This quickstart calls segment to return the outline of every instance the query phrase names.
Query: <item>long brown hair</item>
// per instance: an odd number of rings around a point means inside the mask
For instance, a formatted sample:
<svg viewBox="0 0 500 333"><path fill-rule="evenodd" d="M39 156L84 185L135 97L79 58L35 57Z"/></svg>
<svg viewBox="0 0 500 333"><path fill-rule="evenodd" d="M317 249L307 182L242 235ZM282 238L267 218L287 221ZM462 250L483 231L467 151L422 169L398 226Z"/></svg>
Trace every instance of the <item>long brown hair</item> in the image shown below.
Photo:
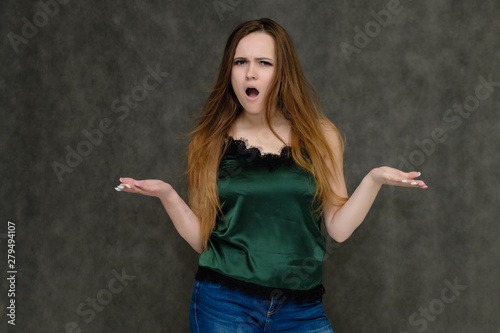
<svg viewBox="0 0 500 333"><path fill-rule="evenodd" d="M268 127L279 138L271 125L273 116L271 110L278 109L291 123L291 152L295 163L312 174L317 182L316 198L320 212L324 209L326 202L341 206L347 199L333 192L328 179L338 179L340 170L328 168L324 159L335 161L335 157L324 135L324 125L328 126L337 133L342 143L341 137L335 126L326 118L321 110L317 93L305 76L300 64L290 37L284 29L271 19L263 18L242 23L236 27L229 37L226 43L216 82L203 108L196 127L191 133L192 137L188 149L188 195L191 208L200 221L203 246L206 248L209 237L216 224L216 218L221 208L218 195L217 182L217 171L224 149L227 132L242 110L241 106L232 88L231 81L231 74L234 56L237 45L242 38L254 32L265 32L275 40L276 63L274 78L270 86L266 100L266 118Z"/></svg>

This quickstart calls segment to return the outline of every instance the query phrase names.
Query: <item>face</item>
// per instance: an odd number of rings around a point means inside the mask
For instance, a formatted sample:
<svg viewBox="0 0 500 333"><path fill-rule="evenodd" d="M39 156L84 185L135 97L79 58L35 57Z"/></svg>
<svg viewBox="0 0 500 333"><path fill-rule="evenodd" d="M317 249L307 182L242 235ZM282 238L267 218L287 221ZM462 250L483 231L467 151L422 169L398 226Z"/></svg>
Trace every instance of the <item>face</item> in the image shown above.
<svg viewBox="0 0 500 333"><path fill-rule="evenodd" d="M273 38L265 32L255 32L246 36L240 40L236 48L232 66L231 81L233 89L238 99L244 110L250 113L256 114L265 112L265 100L271 83L274 76L275 66L275 43Z"/></svg>

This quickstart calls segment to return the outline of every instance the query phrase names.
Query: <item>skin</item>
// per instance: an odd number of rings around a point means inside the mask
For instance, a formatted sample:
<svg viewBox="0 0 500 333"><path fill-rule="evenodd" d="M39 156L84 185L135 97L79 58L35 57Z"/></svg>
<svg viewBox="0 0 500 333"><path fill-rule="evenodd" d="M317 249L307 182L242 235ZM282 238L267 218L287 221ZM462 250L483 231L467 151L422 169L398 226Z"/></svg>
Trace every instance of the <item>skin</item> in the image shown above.
<svg viewBox="0 0 500 333"><path fill-rule="evenodd" d="M245 138L251 146L257 146L262 148L263 153L279 153L283 146L283 142L288 144L290 137L290 123L275 110L271 110L274 114L273 128L283 141L275 136L265 123L265 98L274 76L276 59L275 54L275 42L271 36L262 32L256 32L243 37L236 47L231 76L231 81L234 92L244 110L229 131L229 135L238 138ZM259 90L259 95L255 98L248 97L246 91L248 87L253 87Z"/></svg>
<svg viewBox="0 0 500 333"><path fill-rule="evenodd" d="M257 32L248 35L240 40L236 48L231 75L231 83L234 91L240 103L245 111L243 117L259 125L263 122L265 97L273 79L275 70L275 50L273 38L265 33ZM259 95L254 98L248 97L245 90L249 87L254 87L259 91Z"/></svg>
<svg viewBox="0 0 500 333"><path fill-rule="evenodd" d="M264 32L255 32L241 39L236 49L231 76L231 82L235 93L244 110L229 131L229 135L238 138L245 138L251 146L259 146L265 152L278 153L283 146L283 142L289 144L290 132L290 123L275 110L275 121L272 125L279 138L274 135L265 122L264 100L274 74L275 56L275 47L273 38ZM338 242L342 242L349 238L356 228L362 223L373 203L382 185L386 185L425 189L427 185L421 180L414 180L420 175L417 171L405 172L386 166L382 166L371 170L364 178L346 203L340 207L332 204L325 206L325 224L328 234ZM200 254L203 249L200 228L198 219L186 203L169 184L157 179L139 180L124 177L120 179L121 184L115 189L119 191L140 194L159 198L180 235ZM347 196L347 191L343 174L343 161L338 157L335 161L327 160L326 163L332 167L334 162L341 174L338 180L330 179L330 184L336 194ZM342 157L341 142L336 134L325 125L324 132L335 156ZM255 98L249 98L244 91L250 86L259 89L259 95Z"/></svg>

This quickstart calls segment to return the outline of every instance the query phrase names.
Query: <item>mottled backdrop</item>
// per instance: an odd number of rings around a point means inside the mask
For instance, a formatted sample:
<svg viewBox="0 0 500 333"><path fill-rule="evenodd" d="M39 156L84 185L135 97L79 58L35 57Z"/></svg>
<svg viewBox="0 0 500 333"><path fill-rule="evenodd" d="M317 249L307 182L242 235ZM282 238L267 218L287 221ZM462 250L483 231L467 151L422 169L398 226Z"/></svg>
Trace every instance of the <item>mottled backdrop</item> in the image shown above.
<svg viewBox="0 0 500 333"><path fill-rule="evenodd" d="M1 286L0 306L1 332L187 332L190 298L198 256L178 235L158 199L115 192L119 176L168 180L185 198L186 136L212 85L227 35L240 21L270 16L291 34L304 69L320 93L325 113L346 134L346 171L350 193L371 168L382 165L420 171L429 188L425 191L383 187L366 221L344 245L330 244L324 265L325 309L336 333L375 332L498 332L500 307L499 178L498 173L500 138L500 4L493 0L403 0L271 1L249 0L169 1L138 0L122 1L19 0L2 2L0 6L1 213L0 228ZM11 295L7 261L9 220L15 232L15 295ZM7 324L9 317L11 300L15 300L15 326Z"/></svg>

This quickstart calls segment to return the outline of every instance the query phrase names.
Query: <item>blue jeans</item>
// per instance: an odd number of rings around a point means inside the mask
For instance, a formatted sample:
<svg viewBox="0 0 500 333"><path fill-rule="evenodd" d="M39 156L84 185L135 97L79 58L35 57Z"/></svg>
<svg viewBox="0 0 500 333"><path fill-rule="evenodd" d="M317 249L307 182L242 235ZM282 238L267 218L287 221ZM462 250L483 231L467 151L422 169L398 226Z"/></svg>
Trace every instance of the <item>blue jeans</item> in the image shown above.
<svg viewBox="0 0 500 333"><path fill-rule="evenodd" d="M321 301L299 304L288 302L279 297L272 297L268 299L250 296L239 291L232 290L215 283L200 281L195 281L191 302L189 325L191 333L226 333L281 332L322 333L334 333L324 312Z"/></svg>

